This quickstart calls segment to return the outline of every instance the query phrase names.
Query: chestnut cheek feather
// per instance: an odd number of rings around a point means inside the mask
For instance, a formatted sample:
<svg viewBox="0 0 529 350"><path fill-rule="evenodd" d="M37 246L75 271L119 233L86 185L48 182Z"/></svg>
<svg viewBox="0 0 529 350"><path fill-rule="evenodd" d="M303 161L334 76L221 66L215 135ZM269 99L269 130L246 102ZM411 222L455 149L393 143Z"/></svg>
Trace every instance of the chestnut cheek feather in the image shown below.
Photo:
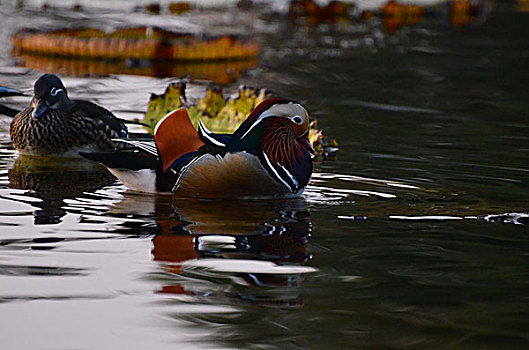
<svg viewBox="0 0 529 350"><path fill-rule="evenodd" d="M266 153L271 162L279 164L288 167L292 167L298 157L302 157L301 146L296 143L294 131L289 124L282 118L273 118L268 121L261 140L260 150Z"/></svg>

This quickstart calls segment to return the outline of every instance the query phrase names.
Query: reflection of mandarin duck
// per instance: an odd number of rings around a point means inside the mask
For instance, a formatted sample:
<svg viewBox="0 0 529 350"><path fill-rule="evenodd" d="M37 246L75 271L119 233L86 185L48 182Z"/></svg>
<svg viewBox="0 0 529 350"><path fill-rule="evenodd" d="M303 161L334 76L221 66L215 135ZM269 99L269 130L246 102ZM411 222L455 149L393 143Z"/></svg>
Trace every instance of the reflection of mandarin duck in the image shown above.
<svg viewBox="0 0 529 350"><path fill-rule="evenodd" d="M246 201L243 206L240 202L228 200L199 200L160 195L152 196L125 191L123 201L113 205L111 214L119 216L134 214L135 217L155 218L156 229L149 232L156 234L153 240L153 253L155 260L174 262L181 262L189 259L207 256L231 258L262 259L278 262L303 263L309 258L306 249L307 239L310 233L310 214L307 210L305 202L301 199L274 201Z"/></svg>
<svg viewBox="0 0 529 350"><path fill-rule="evenodd" d="M310 233L310 214L303 199L272 201L246 201L242 206L240 201L226 200L201 200L160 195L152 196L125 191L123 201L112 206L112 214L119 216L132 214L136 217L153 218L156 224L155 235L152 239L152 254L155 261L159 262L168 278L163 281L160 293L197 295L219 300L234 300L237 304L241 301L278 306L296 307L304 304L297 290L304 274L314 271L303 264L309 259L306 243ZM215 287L210 283L215 281Z"/></svg>
<svg viewBox="0 0 529 350"><path fill-rule="evenodd" d="M174 192L182 196L217 198L221 197L232 198L298 197L309 183L312 171L312 161L310 153L314 152L308 138L309 118L307 111L299 103L277 98L270 98L259 104L233 134L213 134L200 123L198 134L192 125L186 110L182 108L170 113L159 122L155 129L155 141L151 142L123 140L132 147L103 153L82 153L85 157L102 163L130 189L145 192Z"/></svg>
<svg viewBox="0 0 529 350"><path fill-rule="evenodd" d="M155 207L147 210L156 214L157 236L153 239L155 260L178 262L201 256L232 258L262 259L280 262L303 263L308 257L306 250L307 238L310 232L310 214L306 209L304 201L300 199L276 201L272 203L268 201L246 201L242 207L239 202L227 201L191 200L183 198L172 198L168 196L157 196ZM118 205L118 213L120 208L148 207L144 196L126 193L124 202Z"/></svg>
<svg viewBox="0 0 529 350"><path fill-rule="evenodd" d="M270 273L266 269L256 272L245 268L246 264L271 262L285 266L301 266L310 258L306 247L310 229L310 215L304 208L304 204L301 200L293 201L281 201L271 206L259 201L246 203L243 207L234 205L223 201L197 201L182 200L173 203L173 215L168 215L156 210L157 225L161 232L152 239L152 253L155 261L170 263L165 267L170 272L179 275L195 275L194 270L187 270L188 264L202 266L212 259L237 265L241 269L234 275L244 280L248 286L256 286L281 287L300 283L301 276L289 273L282 274ZM193 289L193 283L189 286L182 282L164 286L161 291L167 293L190 294ZM271 302L278 304L290 303L293 301L283 295L271 297L264 292L255 290L251 292L267 297L259 299L258 303ZM236 298L243 298L249 291L241 291ZM165 204L165 212L170 207ZM219 271L219 279L224 274Z"/></svg>
<svg viewBox="0 0 529 350"><path fill-rule="evenodd" d="M112 139L127 136L127 129L124 121L116 117L109 111L91 102L82 100L70 100L62 81L54 74L45 74L36 81L34 88L34 96L31 102L31 106L19 112L13 119L10 132L12 141L16 149L21 153L35 155L46 155L77 156L77 150L106 150L114 148L115 144Z"/></svg>

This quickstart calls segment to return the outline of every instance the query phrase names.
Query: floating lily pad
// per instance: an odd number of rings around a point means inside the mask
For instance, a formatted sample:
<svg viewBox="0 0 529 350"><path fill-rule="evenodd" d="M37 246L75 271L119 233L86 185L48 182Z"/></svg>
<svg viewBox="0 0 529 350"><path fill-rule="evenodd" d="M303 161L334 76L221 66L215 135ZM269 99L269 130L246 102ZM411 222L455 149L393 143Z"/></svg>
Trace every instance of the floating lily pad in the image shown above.
<svg viewBox="0 0 529 350"><path fill-rule="evenodd" d="M186 33L176 33L163 29L151 27L120 28L110 34L94 28L74 29L65 29L41 32L33 30L24 30L14 34L11 39L15 54L36 54L48 56L111 59L132 59L202 61L206 61L249 58L254 57L258 54L260 48L257 42L226 35L218 37L209 37L205 38Z"/></svg>

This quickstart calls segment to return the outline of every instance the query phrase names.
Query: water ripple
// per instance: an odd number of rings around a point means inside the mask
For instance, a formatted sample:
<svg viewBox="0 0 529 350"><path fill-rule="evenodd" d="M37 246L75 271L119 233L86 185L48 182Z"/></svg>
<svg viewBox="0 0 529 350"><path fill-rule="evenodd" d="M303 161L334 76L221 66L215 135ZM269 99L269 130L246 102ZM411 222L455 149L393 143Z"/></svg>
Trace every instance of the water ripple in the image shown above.
<svg viewBox="0 0 529 350"><path fill-rule="evenodd" d="M445 113L444 111L432 109L423 108L408 106L395 105L378 103L366 101L355 100L351 101L347 101L347 105L365 107L381 110L394 112L407 113L415 113L436 114L441 114Z"/></svg>
<svg viewBox="0 0 529 350"><path fill-rule="evenodd" d="M269 261L248 260L242 259L196 259L194 260L189 260L182 263L182 268L189 271L198 270L205 270L220 273L239 273L262 274L296 274L309 273L317 271L315 268L304 266L297 266L281 265L281 266Z"/></svg>
<svg viewBox="0 0 529 350"><path fill-rule="evenodd" d="M510 224L521 225L525 225L529 224L529 213L518 213L512 212L514 213L491 214L472 216L465 216L461 217L455 216L431 215L421 216L390 215L388 218L393 220L414 221L440 221L463 220L482 220L488 222Z"/></svg>

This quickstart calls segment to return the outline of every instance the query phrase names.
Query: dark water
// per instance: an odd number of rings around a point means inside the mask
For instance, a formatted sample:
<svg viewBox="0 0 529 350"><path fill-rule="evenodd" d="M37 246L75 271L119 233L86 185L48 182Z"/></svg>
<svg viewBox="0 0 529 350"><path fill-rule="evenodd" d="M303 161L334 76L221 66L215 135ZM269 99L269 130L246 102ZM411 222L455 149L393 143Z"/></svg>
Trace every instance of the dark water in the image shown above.
<svg viewBox="0 0 529 350"><path fill-rule="evenodd" d="M251 23L264 47L258 64L225 88L228 93L241 84L263 87L304 103L322 128L340 141L341 150L336 159L316 164L312 182L302 198L292 201L214 202L130 193L101 167L81 160L53 160L19 157L9 144L9 118L0 118L0 338L4 349L199 348L312 348L529 349L529 195L529 82L528 58L529 16L515 3L496 3L490 14L472 18L469 25L456 27L446 18L438 15L390 35L378 20L296 27L283 19L244 13L245 24ZM151 92L160 93L173 78L113 75L96 77L63 77L71 96L92 99L126 118L141 117ZM26 23L22 18L47 26L67 23L68 15L89 23L112 25L124 19L86 14L44 14L30 10L16 11L0 6L3 23L0 85L16 86L27 92L41 72L19 67L20 61L11 56L8 41L10 33ZM201 13L196 20L228 27L233 18L224 16L217 24L215 14ZM190 85L189 95L200 96L205 85L199 82ZM4 100L12 106L24 106L30 96Z"/></svg>

